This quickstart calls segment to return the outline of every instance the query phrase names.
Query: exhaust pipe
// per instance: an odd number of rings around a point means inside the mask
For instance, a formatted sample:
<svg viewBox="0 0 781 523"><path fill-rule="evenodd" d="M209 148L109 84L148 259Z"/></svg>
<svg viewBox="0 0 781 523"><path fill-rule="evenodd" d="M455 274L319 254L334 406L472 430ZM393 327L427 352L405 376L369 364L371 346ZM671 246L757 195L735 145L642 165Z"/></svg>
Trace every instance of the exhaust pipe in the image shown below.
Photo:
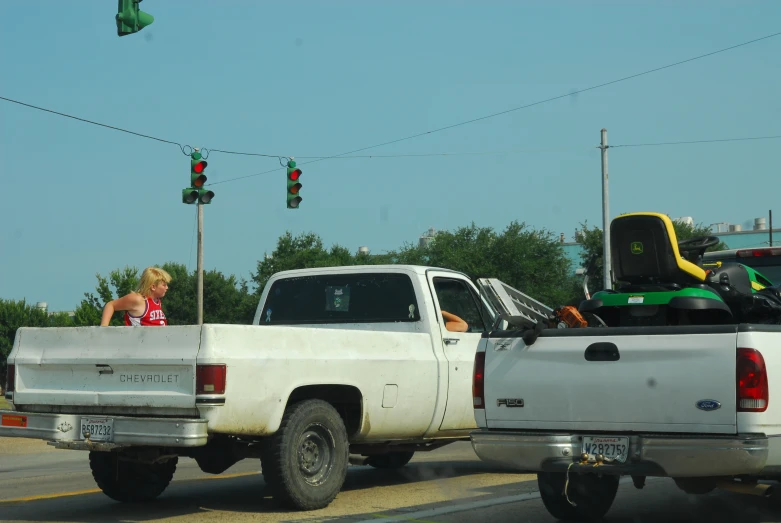
<svg viewBox="0 0 781 523"><path fill-rule="evenodd" d="M717 488L737 493L753 495L763 497L770 497L774 491L773 485L757 483L753 484L734 481L719 481L716 485Z"/></svg>

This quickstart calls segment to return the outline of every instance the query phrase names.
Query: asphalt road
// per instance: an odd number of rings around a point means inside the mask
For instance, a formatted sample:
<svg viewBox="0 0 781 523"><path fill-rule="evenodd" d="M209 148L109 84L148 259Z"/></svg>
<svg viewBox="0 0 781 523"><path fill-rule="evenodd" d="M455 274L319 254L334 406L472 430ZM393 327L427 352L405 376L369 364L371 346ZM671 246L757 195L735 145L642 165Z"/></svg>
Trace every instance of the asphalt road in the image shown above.
<svg viewBox="0 0 781 523"><path fill-rule="evenodd" d="M328 508L313 512L295 512L281 509L265 492L257 460L245 460L218 477L203 474L192 460L182 459L172 484L157 501L142 505L117 504L97 490L89 471L86 452L54 450L41 442L0 438L0 521L47 522L206 522L226 518L230 521L382 523L401 522L431 523L504 522L549 523L555 521L545 510L539 497L535 476L496 470L479 461L468 443L457 443L429 453L422 453L400 471L382 471L363 466L351 466L342 492ZM689 496L679 491L669 479L650 480L643 490L637 490L629 483L623 483L606 521L616 523L781 523L781 501L720 492L702 496Z"/></svg>

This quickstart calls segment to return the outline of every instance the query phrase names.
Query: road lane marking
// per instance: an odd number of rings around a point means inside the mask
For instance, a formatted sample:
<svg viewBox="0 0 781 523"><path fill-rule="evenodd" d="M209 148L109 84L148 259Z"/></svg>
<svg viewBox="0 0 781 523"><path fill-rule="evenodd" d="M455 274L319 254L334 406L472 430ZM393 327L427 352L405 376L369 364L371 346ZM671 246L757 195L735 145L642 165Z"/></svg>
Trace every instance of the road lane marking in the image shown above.
<svg viewBox="0 0 781 523"><path fill-rule="evenodd" d="M452 513L461 512L482 508L537 499L541 497L539 490L525 494L502 497L456 505L451 505L438 508L426 509L397 516L387 516L380 514L371 514L375 519L362 520L356 523L397 523L400 521L407 521L414 522L421 521L421 518L429 518ZM631 478L624 477L619 480L619 485L625 485L632 482ZM646 479L652 481L664 478L658 478L655 477Z"/></svg>
<svg viewBox="0 0 781 523"><path fill-rule="evenodd" d="M55 499L58 498L90 494L102 492L100 489L88 489L88 490L60 493L37 495L5 500L0 500L0 504L6 504L26 502L41 500Z"/></svg>
<svg viewBox="0 0 781 523"><path fill-rule="evenodd" d="M406 514L402 516L385 516L378 514L373 515L376 519L364 520L357 523L398 523L398 521L419 521L423 519L453 513L494 506L536 499L540 498L539 492L531 492L533 493L502 497L462 504L423 510Z"/></svg>
<svg viewBox="0 0 781 523"><path fill-rule="evenodd" d="M199 478L194 478L180 481L190 481L213 480L226 479L242 477L260 475L260 472L239 472L241 473L236 473L216 475Z"/></svg>
<svg viewBox="0 0 781 523"><path fill-rule="evenodd" d="M379 518L383 518L390 519L393 521L401 521L415 523L438 523L436 522L427 520L415 519L410 519L404 516L389 516L382 514L374 514L375 517ZM376 521L384 521L382 520L373 520Z"/></svg>
<svg viewBox="0 0 781 523"><path fill-rule="evenodd" d="M33 501L46 500L83 495L92 494L102 492L99 488L71 492L37 495L4 500L0 500L0 505L5 504L20 503ZM212 480L229 479L248 476L259 475L259 472L242 472L240 473L235 473L198 478L184 479L171 484L179 483L192 482L206 480Z"/></svg>

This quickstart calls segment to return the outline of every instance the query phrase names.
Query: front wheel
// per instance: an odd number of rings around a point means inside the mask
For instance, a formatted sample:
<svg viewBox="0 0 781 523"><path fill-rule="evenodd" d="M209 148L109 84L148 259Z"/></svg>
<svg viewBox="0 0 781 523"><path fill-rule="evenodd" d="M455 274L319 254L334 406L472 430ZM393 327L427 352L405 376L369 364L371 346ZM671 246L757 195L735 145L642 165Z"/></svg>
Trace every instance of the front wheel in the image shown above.
<svg viewBox="0 0 781 523"><path fill-rule="evenodd" d="M159 463L144 463L125 459L119 453L90 451L89 456L90 467L94 478L99 488L109 497L117 501L129 503L143 502L155 499L166 489L173 477L179 459L175 457Z"/></svg>
<svg viewBox="0 0 781 523"><path fill-rule="evenodd" d="M592 474L570 474L567 486L567 473L561 473L539 472L538 477L538 485L542 500L549 513L554 517L562 521L585 522L599 521L609 510L615 498L619 482L619 476L605 476L599 477ZM565 484L568 490L565 495Z"/></svg>
<svg viewBox="0 0 781 523"><path fill-rule="evenodd" d="M414 450L407 452L390 452L383 454L378 454L369 456L366 461L366 464L378 469L397 469L406 465L412 458L414 454Z"/></svg>
<svg viewBox="0 0 781 523"><path fill-rule="evenodd" d="M279 430L265 444L262 459L263 476L275 499L285 506L301 510L313 510L327 507L342 488L348 467L349 445L343 420L333 406L324 401L312 399L300 402L286 408Z"/></svg>

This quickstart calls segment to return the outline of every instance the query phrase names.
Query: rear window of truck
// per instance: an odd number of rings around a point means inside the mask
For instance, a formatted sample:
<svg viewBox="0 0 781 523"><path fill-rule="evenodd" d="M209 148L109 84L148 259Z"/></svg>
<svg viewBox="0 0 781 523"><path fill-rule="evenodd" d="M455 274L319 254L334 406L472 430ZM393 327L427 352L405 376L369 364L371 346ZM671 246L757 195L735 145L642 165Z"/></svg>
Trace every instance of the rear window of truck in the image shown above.
<svg viewBox="0 0 781 523"><path fill-rule="evenodd" d="M781 284L781 254L754 256L738 256L733 253L728 255L717 252L706 253L703 259L704 263L712 263L716 261L720 261L724 263L738 263L749 266L759 272L771 281L773 285L777 285ZM746 251L752 251L752 249L746 249Z"/></svg>
<svg viewBox="0 0 781 523"><path fill-rule="evenodd" d="M369 273L365 274L341 274L309 276L276 280L270 289L260 317L259 325L345 323L371 323L412 322L421 320L412 281L407 275L395 273Z"/></svg>

